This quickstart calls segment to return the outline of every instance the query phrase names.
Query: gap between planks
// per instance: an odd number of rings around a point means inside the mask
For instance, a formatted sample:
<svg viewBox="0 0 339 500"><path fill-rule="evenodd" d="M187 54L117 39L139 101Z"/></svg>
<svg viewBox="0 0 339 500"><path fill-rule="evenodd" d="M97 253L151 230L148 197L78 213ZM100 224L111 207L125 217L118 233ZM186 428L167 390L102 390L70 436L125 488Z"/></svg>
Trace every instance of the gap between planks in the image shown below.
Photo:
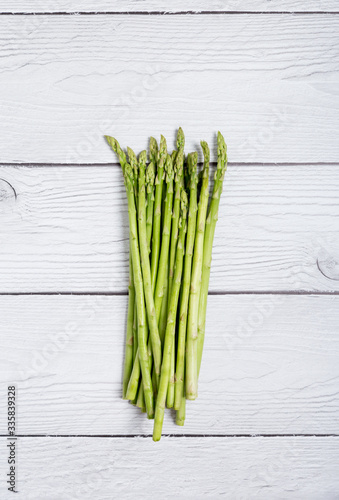
<svg viewBox="0 0 339 500"><path fill-rule="evenodd" d="M61 11L57 12L15 12L11 13L7 12L0 12L1 16L67 16L81 15L83 16L102 15L115 15L150 16L167 16L190 15L198 16L201 15L334 15L339 14L339 11L311 11L307 12L301 11L264 11L260 12L246 11L227 11L222 10L216 11L180 11L176 12L158 11L113 11L97 12L93 11L87 12L76 11L72 12Z"/></svg>
<svg viewBox="0 0 339 500"><path fill-rule="evenodd" d="M257 434L253 435L249 434L162 434L162 437L175 438L228 438L232 439L237 438L248 438L252 439L259 438L315 438L339 437L339 434ZM105 438L114 439L137 438L152 438L152 434L94 434L90 435L82 434L69 434L65 435L59 434L16 434L15 438L84 438ZM9 434L0 434L0 438L7 438Z"/></svg>
<svg viewBox="0 0 339 500"><path fill-rule="evenodd" d="M0 167L12 167L35 168L43 168L47 167L58 168L81 167L107 167L109 166L120 167L119 162L95 163L35 163L31 162L27 163L23 162L19 163L15 163L1 162ZM280 162L282 163L276 162L228 162L228 167L249 167L255 166L270 167L275 166L279 167L298 166L338 166L338 161L334 162ZM215 167L218 162L210 162L210 167ZM202 166L203 162L198 162L198 166Z"/></svg>
<svg viewBox="0 0 339 500"><path fill-rule="evenodd" d="M297 290L287 291L282 290L280 291L267 290L261 291L251 290L249 291L213 291L207 292L209 296L239 295L278 295L301 296L335 296L339 295L339 291L302 291ZM42 291L36 292L0 292L0 296L72 296L128 296L128 291L106 292L92 292L88 291L82 292L46 292Z"/></svg>

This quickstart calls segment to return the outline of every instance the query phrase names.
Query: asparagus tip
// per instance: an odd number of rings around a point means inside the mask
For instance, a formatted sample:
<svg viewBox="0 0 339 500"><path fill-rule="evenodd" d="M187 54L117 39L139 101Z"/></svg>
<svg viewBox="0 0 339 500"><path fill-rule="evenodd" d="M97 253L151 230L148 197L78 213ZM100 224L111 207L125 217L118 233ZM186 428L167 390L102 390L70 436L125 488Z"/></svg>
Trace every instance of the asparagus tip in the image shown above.
<svg viewBox="0 0 339 500"><path fill-rule="evenodd" d="M136 155L133 150L129 147L127 147L127 151L130 162L131 163L133 162L131 161L136 161Z"/></svg>
<svg viewBox="0 0 339 500"><path fill-rule="evenodd" d="M141 164L145 166L146 164L147 158L147 154L146 150L143 150L139 155L139 164Z"/></svg>
<svg viewBox="0 0 339 500"><path fill-rule="evenodd" d="M219 153L219 152L224 151L226 154L227 150L227 146L224 138L220 131L218 131L217 141L218 147L218 155Z"/></svg>
<svg viewBox="0 0 339 500"><path fill-rule="evenodd" d="M112 149L116 152L117 148L118 142L115 138L107 135L104 136L107 142Z"/></svg>
<svg viewBox="0 0 339 500"><path fill-rule="evenodd" d="M204 155L205 161L209 161L210 157L210 152L209 147L206 141L202 141L200 142Z"/></svg>
<svg viewBox="0 0 339 500"><path fill-rule="evenodd" d="M183 130L181 127L179 127L177 135L177 148L179 149L183 149L185 144L185 138Z"/></svg>
<svg viewBox="0 0 339 500"><path fill-rule="evenodd" d="M154 186L155 180L155 167L153 161L151 161L148 166L147 170L146 171L146 183L149 190L151 191L152 187Z"/></svg>
<svg viewBox="0 0 339 500"><path fill-rule="evenodd" d="M160 145L160 153L163 154L167 154L167 145L166 138L162 135L161 134Z"/></svg>
<svg viewBox="0 0 339 500"><path fill-rule="evenodd" d="M172 179L173 181L174 175L173 164L171 156L168 153L167 155L165 165L166 178L166 182L169 183Z"/></svg>

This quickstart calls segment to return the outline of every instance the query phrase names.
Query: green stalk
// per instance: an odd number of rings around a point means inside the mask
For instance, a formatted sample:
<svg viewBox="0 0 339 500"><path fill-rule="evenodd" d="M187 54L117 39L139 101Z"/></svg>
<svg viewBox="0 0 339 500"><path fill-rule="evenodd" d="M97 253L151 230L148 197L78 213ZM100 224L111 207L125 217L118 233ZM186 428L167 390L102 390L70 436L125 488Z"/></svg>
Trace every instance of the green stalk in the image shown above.
<svg viewBox="0 0 339 500"><path fill-rule="evenodd" d="M151 246L150 248L151 241L153 221L154 197L155 168L157 152L157 145L155 141L156 148L154 150L154 143L150 153L151 157L151 161L146 171L146 191L147 195L146 208L146 231L148 251L150 256ZM145 403L143 391L143 386L141 383L138 394L137 405L142 409L140 410L145 411ZM156 394L155 390L156 388L157 378L153 369L152 374L152 379L154 394ZM151 349L150 338L148 344L148 349L151 357ZM150 359L150 369L152 366L152 359Z"/></svg>
<svg viewBox="0 0 339 500"><path fill-rule="evenodd" d="M187 334L186 361L186 398L192 400L196 399L198 386L197 385L197 350L198 322L200 289L202 270L203 251L205 226L209 195L208 187L209 175L209 161L210 155L208 146L206 142L201 141L201 145L204 153L204 163L200 196L198 210L192 268L192 275L188 311Z"/></svg>
<svg viewBox="0 0 339 500"><path fill-rule="evenodd" d="M149 152L150 162L152 162L156 168L157 164L159 153L158 145L156 139L155 140L152 136L150 139L150 150Z"/></svg>
<svg viewBox="0 0 339 500"><path fill-rule="evenodd" d="M126 399L126 395L127 389L128 384L132 370L133 364L133 328L134 314L135 294L133 278L133 274L132 257L130 252L129 261L129 297L128 306L127 321L126 336L125 353L125 357L123 379L123 399Z"/></svg>
<svg viewBox="0 0 339 500"><path fill-rule="evenodd" d="M132 261L131 250L130 248L129 263L129 295L127 319L126 337L125 358L123 380L123 399L126 399L126 394L129 381L131 374L137 346L136 325L137 318L136 317L136 311L135 292L133 278L133 266ZM122 151L120 151L120 157L124 166L127 162L126 157ZM137 173L135 169L133 172L133 182L135 187L137 179Z"/></svg>
<svg viewBox="0 0 339 500"><path fill-rule="evenodd" d="M150 143L150 163L147 169L146 174L147 205L147 214L146 225L147 239L149 250L150 250L151 241L153 225L154 207L154 203L155 199L154 194L154 187L155 183L157 162L158 154L158 146L156 140L153 138L151 138Z"/></svg>
<svg viewBox="0 0 339 500"><path fill-rule="evenodd" d="M171 354L175 332L178 300L181 285L181 281L185 243L186 226L187 198L185 191L182 191L182 213L177 250L174 276L166 329L162 364L160 382L156 404L155 417L153 433L153 440L158 441L161 437L166 399L170 373Z"/></svg>
<svg viewBox="0 0 339 500"><path fill-rule="evenodd" d="M137 354L138 345L137 318L137 306L135 300L134 301L133 324L133 365ZM135 203L137 207L138 193L138 167L136 161L132 161L130 164L132 168L133 179L134 189ZM114 146L117 148L120 163L125 165L127 162L125 154L121 149L118 143ZM131 258L131 248L130 250L130 260ZM135 399L133 397L132 401Z"/></svg>
<svg viewBox="0 0 339 500"><path fill-rule="evenodd" d="M182 401L184 390L185 351L186 341L187 316L190 291L192 263L193 252L196 232L197 204L197 152L188 155L187 160L188 164L190 192L187 234L182 291L180 301L178 337L176 369L175 380L175 399L174 408L179 411L182 405Z"/></svg>
<svg viewBox="0 0 339 500"><path fill-rule="evenodd" d="M177 138L177 145L178 151L173 151L172 158L174 168L175 182L172 221L171 235L170 242L169 267L168 276L168 288L167 299L165 293L161 308L168 306L164 306L164 301L170 301L174 269L175 257L177 246L179 230L181 188L183 190L183 178L184 156L185 136L181 127L179 127ZM173 408L174 402L175 380L175 337L173 340L170 375L167 394L167 408Z"/></svg>
<svg viewBox="0 0 339 500"><path fill-rule="evenodd" d="M174 156L175 188L172 221L170 244L169 269L168 280L168 301L170 301L174 269L175 258L177 246L179 223L180 209L181 189L183 189L183 181L184 149L185 139L183 131L180 126L177 137L177 146L178 150ZM175 351L176 345L174 337L172 348L170 374L167 398L167 407L171 409L174 405L175 389ZM164 296L163 304L166 298Z"/></svg>
<svg viewBox="0 0 339 500"><path fill-rule="evenodd" d="M180 198L181 190L183 187L183 173L184 157L183 150L185 142L184 134L180 126L178 133L177 140L177 144L178 152L175 159L174 165L175 183L175 189L173 207L173 212L171 234L170 247L169 270L169 292L171 291L171 287L173 278L174 267L175 257L178 235L178 230L180 210ZM169 295L170 298L170 292Z"/></svg>
<svg viewBox="0 0 339 500"><path fill-rule="evenodd" d="M147 168L146 173L146 186L147 196L146 219L146 232L148 249L149 255L151 250L150 246L152 233L153 220L154 202L154 193L155 171L155 167L152 161Z"/></svg>
<svg viewBox="0 0 339 500"><path fill-rule="evenodd" d="M130 226L131 248L132 252L133 271L135 287L135 291L137 307L138 327L138 345L139 359L142 376L142 380L144 389L145 401L148 418L153 418L154 414L153 401L153 391L151 378L151 374L148 361L147 342L147 334L146 315L144 293L140 258L137 231L136 212L133 191L129 188L127 193L128 198Z"/></svg>
<svg viewBox="0 0 339 500"><path fill-rule="evenodd" d="M126 399L133 401L134 401L137 396L138 389L140 376L141 372L140 368L139 353L139 349L137 349L136 354L135 360L134 361L131 375L129 381L126 393Z"/></svg>
<svg viewBox="0 0 339 500"><path fill-rule="evenodd" d="M138 164L139 168L138 208L138 217L139 241L144 292L146 302L147 316L149 329L156 375L160 377L161 361L161 343L158 329L158 325L155 313L155 309L151 281L151 273L148 249L146 227L146 201L145 182L146 160L146 151L142 151L139 156L139 160ZM133 151L128 147L129 158L133 157Z"/></svg>
<svg viewBox="0 0 339 500"><path fill-rule="evenodd" d="M143 384L141 384L143 383L139 384L139 388L138 393L136 399L136 405L140 408L142 412L145 412L145 402ZM152 372L152 366L153 360L152 353L151 340L149 337L148 342L148 356L149 368L153 376L154 370ZM154 377L154 381L152 375L152 381L154 396L155 398L156 393L157 381Z"/></svg>
<svg viewBox="0 0 339 500"><path fill-rule="evenodd" d="M182 129L179 128L177 144L179 151L177 156L179 156L176 172L176 176L175 199L174 204L172 226L172 230L170 254L169 292L169 298L172 289L173 269L175 258L178 235L178 230L179 208L175 206L177 199L180 198L181 189L185 189L184 182L184 176L183 172L185 160L184 154L182 154L182 159L179 152L184 149L184 135ZM167 408L174 408L175 394L175 381L176 359L176 337L173 342L171 361L171 367L167 398ZM179 296L179 304L181 300L181 293Z"/></svg>
<svg viewBox="0 0 339 500"><path fill-rule="evenodd" d="M167 394L167 403L166 401L167 408L173 408L174 405L175 391L175 341L175 331L172 345L171 354L170 370L168 387Z"/></svg>
<svg viewBox="0 0 339 500"><path fill-rule="evenodd" d="M128 386L126 395L126 399L133 401L138 397L137 393L138 393L138 387L140 375L139 350L137 349L135 358L133 363L133 367ZM153 362L151 340L149 336L147 345L148 355L148 359L150 370L152 373L152 381L154 394L156 394L156 389L160 378L155 376L154 367L152 372L152 366ZM139 393L141 389L142 391L142 386L139 390Z"/></svg>
<svg viewBox="0 0 339 500"><path fill-rule="evenodd" d="M128 399L134 400L138 396L139 404L141 401L143 389L141 385L138 391L138 380L140 376L140 370L138 356L134 359L134 364L127 393ZM155 176L154 165L152 161L148 167L146 171L146 175L145 180L147 187L148 194L150 193L151 187L154 192L154 184ZM152 216L149 222L149 213L146 209L146 228L147 244L149 249L150 241L150 237L152 230ZM159 376L156 376L153 368L152 377L153 386L154 392L156 389L156 382L159 381ZM155 150L157 151L156 141L151 147L151 158L154 158ZM148 350L150 353L151 345L151 340L149 337L148 344ZM150 362L150 368L152 368L152 356ZM133 157L133 152L131 149L131 154ZM146 208L149 209L149 204ZM137 390L139 395L137 396ZM152 210L153 213L153 207Z"/></svg>
<svg viewBox="0 0 339 500"><path fill-rule="evenodd" d="M163 346L163 344L166 328L167 319L168 305L168 262L167 260L166 267L165 279L164 288L164 294L162 302L160 315L159 322L159 332L162 343Z"/></svg>
<svg viewBox="0 0 339 500"><path fill-rule="evenodd" d="M208 292L212 255L212 250L215 231L218 215L220 199L223 187L223 182L227 166L227 148L222 134L218 131L218 156L217 167L214 178L214 183L211 201L205 227L203 258L199 309L197 351L197 371L199 376L204 341Z"/></svg>
<svg viewBox="0 0 339 500"><path fill-rule="evenodd" d="M153 221L152 242L151 265L151 273L152 287L153 295L155 290L157 275L160 250L161 230L161 213L162 195L164 175L164 166L167 155L167 148L166 139L161 135L160 147L157 164L158 166L155 182L155 191L154 212ZM154 143L156 143L155 139L151 137L151 150L155 149Z"/></svg>
<svg viewBox="0 0 339 500"><path fill-rule="evenodd" d="M127 158L125 152L121 149L120 145L116 139L112 137L106 135L105 137L109 145L112 149L117 155L121 166L124 177L125 179L125 170L127 166L130 175L130 179L133 185L135 174L130 168L131 168L127 160ZM126 186L126 181L125 184Z"/></svg>
<svg viewBox="0 0 339 500"><path fill-rule="evenodd" d="M190 180L190 176L188 162L188 157L187 157L186 161L186 165L184 162L183 175L183 181L184 189L189 189Z"/></svg>
<svg viewBox="0 0 339 500"><path fill-rule="evenodd" d="M128 384L126 394L126 399L129 399L132 403L132 404L136 405L137 401L138 392L142 386L141 379L141 373L139 360L138 341L138 328L137 305L135 301L134 306L133 331L133 365L132 370ZM131 149L129 152L130 154L129 161L133 172L134 182L134 193L136 208L138 205L138 163L134 153ZM147 334L148 336L147 316L146 321ZM131 255L131 249L130 252Z"/></svg>
<svg viewBox="0 0 339 500"><path fill-rule="evenodd" d="M164 216L162 234L160 259L159 260L157 279L155 291L155 310L157 322L159 323L162 302L164 294L164 288L166 276L166 263L168 263L172 215L173 199L173 182L174 174L170 155L167 155L165 166L166 178L166 193L164 211Z"/></svg>
<svg viewBox="0 0 339 500"><path fill-rule="evenodd" d="M144 395L143 384L141 384L138 393L138 397L137 399L136 406L140 408L142 412L144 412L145 406L145 400Z"/></svg>
<svg viewBox="0 0 339 500"><path fill-rule="evenodd" d="M186 410L186 398L183 396L181 399L180 403L180 407L178 409L176 413L176 424L180 426L183 426L185 422Z"/></svg>
<svg viewBox="0 0 339 500"><path fill-rule="evenodd" d="M130 400L130 403L134 406L138 405L137 404L137 394L135 398L133 399L135 400ZM138 382L138 386L139 388L142 384L141 377Z"/></svg>
<svg viewBox="0 0 339 500"><path fill-rule="evenodd" d="M135 362L135 360L137 356L138 345L138 341L137 322L138 321L137 314L137 307L136 302L134 302L134 306L133 323L133 365Z"/></svg>
<svg viewBox="0 0 339 500"><path fill-rule="evenodd" d="M148 418L153 418L154 413L153 392L151 377L148 360L147 344L146 314L143 282L139 249L137 220L134 193L133 178L132 167L127 163L126 158L121 149L117 141L113 138L106 136L108 142L112 148L118 155L121 160L121 164L124 176L128 205L128 209L130 232L130 246L132 257L134 283L135 287L135 297L137 306L138 326L138 340L139 358L144 388L145 401Z"/></svg>

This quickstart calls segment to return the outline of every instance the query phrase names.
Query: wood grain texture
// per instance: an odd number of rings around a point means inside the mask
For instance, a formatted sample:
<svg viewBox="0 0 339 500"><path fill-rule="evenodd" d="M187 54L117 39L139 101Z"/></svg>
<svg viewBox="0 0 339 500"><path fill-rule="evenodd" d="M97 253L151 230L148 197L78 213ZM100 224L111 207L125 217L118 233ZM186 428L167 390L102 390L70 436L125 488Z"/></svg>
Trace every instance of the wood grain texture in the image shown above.
<svg viewBox="0 0 339 500"><path fill-rule="evenodd" d="M172 412L166 411L164 430L166 434L228 435L283 434L329 434L338 432L339 399L338 392L339 368L338 364L339 344L339 297L320 296L230 295L209 297L205 346L199 386L199 399L187 403L187 419L184 427L175 426ZM7 333L1 337L0 390L4 395L8 385L17 384L18 400L18 434L132 435L136 434L151 435L153 423L121 397L124 334L126 318L127 297L42 296L1 296L0 330ZM0 401L0 434L6 434L6 402L4 396Z"/></svg>
<svg viewBox="0 0 339 500"><path fill-rule="evenodd" d="M185 0L185 2L176 0L169 3L164 1L150 0L116 0L113 2L106 0L72 0L35 1L33 6L29 0L4 1L0 0L0 12L12 13L13 12L76 12L154 12L158 11L169 12L181 12L185 11L196 12L206 11L257 12L315 12L338 12L338 2L334 0L308 0L307 3L294 0L254 0L212 0L207 3L201 0Z"/></svg>
<svg viewBox="0 0 339 500"><path fill-rule="evenodd" d="M165 133L172 145L175 131L180 124L186 130L188 150L194 148L202 137L213 143L215 132L220 128L227 138L230 160L236 162L338 162L339 96L337 89L339 53L338 49L339 17L335 15L324 15L140 16L48 16L0 16L2 58L0 64L1 84L0 133L1 137L0 156L2 162L16 163L29 162L101 163L110 162L112 157L102 138L105 133L116 135L123 145L132 140L137 150L143 149L150 135Z"/></svg>
<svg viewBox="0 0 339 500"><path fill-rule="evenodd" d="M136 439L42 438L38 439L26 438L19 439L18 445L20 462L18 487L19 491L15 498L26 500L46 499L51 500L62 500L91 499L109 500L116 498L127 500L156 498L186 500L197 500L217 498L249 500L255 498L261 500L283 499L336 500L339 487L337 469L339 457L338 438L258 438L251 439L226 439L202 438L193 440L189 438L173 439L165 438L159 443L152 443L150 439ZM2 481L0 493L3 500L11 499L14 494L6 492ZM3 452L0 459L1 470L6 471L5 457ZM0 445L3 449L7 444L4 438L0 438Z"/></svg>
<svg viewBox="0 0 339 500"><path fill-rule="evenodd" d="M211 280L212 295L209 299L206 342L197 402L189 402L185 428L175 426L172 412L167 412L162 443L151 443L152 423L120 397L127 297L102 295L66 296L0 296L0 392L5 396L8 385L17 384L17 432L33 436L18 439L18 498L37 500L168 498L187 499L285 499L330 500L338 498L338 377L339 295L240 294L244 291L339 292L338 165L338 16L306 13L338 11L338 2L277 0L193 2L117 1L0 2L0 12L101 12L101 16L0 16L1 42L0 77L0 162L31 164L31 167L0 166L0 293L61 292L126 292L128 236L125 196L120 171L102 137L107 132L140 150L150 135L167 134L171 147L178 124L186 129L188 149L195 148L202 137L215 144L214 133L220 128L227 138L231 160L217 232ZM199 11L207 8L211 11L241 11L245 15L108 15L104 12ZM6 400L0 397L0 471L6 476ZM259 12L305 11L305 15L250 15ZM45 163L93 164L89 166L56 167ZM11 498L1 481L0 499ZM60 437L36 437L52 434Z"/></svg>
<svg viewBox="0 0 339 500"><path fill-rule="evenodd" d="M0 259L0 292L127 292L128 276L128 239L129 235L126 197L120 167L113 165L86 167L1 167L0 186L0 210L1 232ZM227 172L214 244L210 288L212 292L249 291L339 291L339 250L338 225L339 207L337 201L339 185L338 165L321 166L238 166L230 165ZM112 153L111 160L116 161Z"/></svg>

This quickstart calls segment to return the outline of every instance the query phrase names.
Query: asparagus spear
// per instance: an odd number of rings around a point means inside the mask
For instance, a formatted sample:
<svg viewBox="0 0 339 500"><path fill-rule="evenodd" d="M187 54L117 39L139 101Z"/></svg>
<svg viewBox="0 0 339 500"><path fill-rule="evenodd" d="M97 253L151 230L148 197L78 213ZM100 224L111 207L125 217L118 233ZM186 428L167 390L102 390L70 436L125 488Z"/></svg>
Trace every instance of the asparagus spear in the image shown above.
<svg viewBox="0 0 339 500"><path fill-rule="evenodd" d="M158 264L160 251L161 229L161 213L162 195L164 175L164 166L167 155L167 148L166 139L161 135L160 147L157 164L158 166L155 182L155 190L154 213L153 220L152 243L151 269L152 290L154 294L158 269ZM155 139L151 137L151 150L155 149Z"/></svg>
<svg viewBox="0 0 339 500"><path fill-rule="evenodd" d="M152 233L153 220L154 200L154 193L155 171L155 167L153 161L147 166L146 175L146 186L147 196L146 219L146 232L148 249L149 255L151 250L150 246Z"/></svg>
<svg viewBox="0 0 339 500"><path fill-rule="evenodd" d="M206 312L207 307L208 291L212 255L212 251L215 229L218 217L219 204L223 186L223 182L227 166L227 148L222 134L218 131L218 156L217 167L214 178L214 183L211 201L205 227L202 274L199 307L198 332L197 349L197 371L199 376L205 332Z"/></svg>
<svg viewBox="0 0 339 500"><path fill-rule="evenodd" d="M159 389L156 404L155 417L153 435L153 440L156 441L160 440L161 436L168 385L170 372L171 354L175 332L177 306L181 284L181 281L185 243L186 228L187 206L187 194L182 190L182 200L181 207L182 213L181 217L178 244L177 249L174 275L166 329L163 356Z"/></svg>
<svg viewBox="0 0 339 500"><path fill-rule="evenodd" d="M169 269L168 286L168 301L170 300L173 277L175 258L177 245L180 210L181 189L184 189L183 169L184 163L184 151L185 137L182 129L180 126L177 136L177 145L178 151L173 154L174 159L175 187L172 222L170 245ZM171 409L174 405L175 387L175 340L174 338L172 347L171 366L170 375L167 398L167 407Z"/></svg>
<svg viewBox="0 0 339 500"><path fill-rule="evenodd" d="M139 227L140 225L140 216L142 219L142 223L144 226L144 189L143 184L145 179L148 194L153 191L154 179L155 178L154 171L154 164L150 162L145 175L145 159L141 157L142 163L140 167L140 160L139 163L139 171L140 175L139 184L139 192L142 191L141 208L139 211ZM127 394L128 399L134 400L137 395L137 406L141 406L143 402L143 386L141 385L138 392L138 380L140 376L140 367L138 367L139 360L137 355L134 364L128 387ZM153 207L151 207L151 214L147 212L149 205L147 205L146 214L146 233L147 247L149 252L150 238L152 230L152 223ZM143 242L143 246L140 240L141 253L146 260L144 245L145 245L145 232L143 227L143 231L139 231L139 237ZM150 368L152 370L151 345L151 338L148 339L148 348ZM151 148L151 157L154 158L157 150L156 142L151 140L152 147ZM154 385L159 379L157 372L153 381ZM133 151L129 149L129 154L135 158ZM146 262L146 275L148 272ZM154 199L154 195L150 197ZM154 306L152 312L154 311Z"/></svg>
<svg viewBox="0 0 339 500"><path fill-rule="evenodd" d="M127 321L126 336L125 356L123 380L123 399L126 399L126 395L129 379L132 371L133 363L137 347L136 326L136 313L135 292L133 278L133 270L131 250L130 248L129 263L129 295ZM133 169L133 179L134 187L137 183L137 171ZM120 151L120 156L124 165L127 161L123 151Z"/></svg>
<svg viewBox="0 0 339 500"><path fill-rule="evenodd" d="M158 157L159 149L158 151L158 146L157 142L155 138L151 137L150 140L150 150L149 154L150 158L150 162L154 162L153 163L155 167L157 165Z"/></svg>
<svg viewBox="0 0 339 500"><path fill-rule="evenodd" d="M163 345L163 343L164 337L166 329L167 317L168 305L167 307L168 287L168 262L166 262L166 267L164 283L164 293L162 302L161 307L159 321L159 330L160 338ZM158 384L153 383L154 393L154 394L155 399L157 395L157 386ZM153 369L152 377L153 376L152 380L155 379L155 374Z"/></svg>
<svg viewBox="0 0 339 500"><path fill-rule="evenodd" d="M157 322L159 323L162 302L164 294L164 290L166 275L166 263L168 262L170 238L172 214L173 198L173 181L174 175L171 157L167 155L165 166L166 178L166 194L164 208L164 216L162 233L161 250L159 262L155 293L155 309Z"/></svg>
<svg viewBox="0 0 339 500"><path fill-rule="evenodd" d="M186 398L192 400L196 399L197 395L197 349L198 321L200 290L202 268L203 250L205 225L209 194L208 188L209 172L209 161L210 155L208 146L206 142L201 141L201 145L204 153L204 161L201 190L200 195L196 227L196 234L192 266L192 275L189 302L187 332L186 365Z"/></svg>
<svg viewBox="0 0 339 500"><path fill-rule="evenodd" d="M132 371L128 384L127 390L126 393L126 399L128 399L132 401L134 401L137 396L138 389L139 385L140 375L141 371L140 366L139 347L136 352L136 356L134 360Z"/></svg>
<svg viewBox="0 0 339 500"><path fill-rule="evenodd" d="M134 301L134 305L133 324L133 365L137 356L138 342L137 323L138 322L137 313L137 308L136 301ZM129 399L131 398L126 398Z"/></svg>
<svg viewBox="0 0 339 500"><path fill-rule="evenodd" d="M126 399L133 401L137 398L139 400L138 388L139 388L139 392L142 391L142 387L139 387L140 370L139 355L139 351L137 349L133 364L133 369L129 381L126 394ZM156 395L157 384L159 383L159 377L157 377L153 366L153 372L152 369L153 361L152 354L151 337L148 338L148 343L147 347L148 351L148 360L150 369L152 372L152 380L154 395Z"/></svg>
<svg viewBox="0 0 339 500"><path fill-rule="evenodd" d="M183 152L179 155L179 151L184 149L185 139L184 134L180 126L177 137L177 143L178 153L174 162L175 186L175 190L173 206L173 215L171 233L170 248L169 271L169 291L171 291L171 287L173 276L175 258L176 248L178 236L178 228L180 209L180 198L181 190L183 187L183 171L184 157Z"/></svg>
<svg viewBox="0 0 339 500"><path fill-rule="evenodd" d="M108 143L112 149L117 155L121 166L124 177L125 179L125 168L128 167L129 169L130 174L130 178L133 185L134 179L134 172L130 169L125 152L121 149L119 142L114 138L106 135L105 137ZM126 181L125 184L126 186Z"/></svg>
<svg viewBox="0 0 339 500"><path fill-rule="evenodd" d="M185 355L187 317L191 278L192 260L196 231L197 203L197 153L190 153L187 157L190 189L190 192L187 233L182 292L180 302L178 340L175 381L175 398L174 409L179 410L182 404L182 399L184 391L184 377Z"/></svg>
<svg viewBox="0 0 339 500"><path fill-rule="evenodd" d="M133 327L134 315L135 293L133 278L132 256L130 251L129 262L129 297L127 319L126 337L125 352L125 357L123 379L123 399L126 399L126 395L127 389L128 384L132 370L133 364Z"/></svg>
<svg viewBox="0 0 339 500"><path fill-rule="evenodd" d="M161 306L161 309L159 321L159 332L162 343L163 344L164 337L166 329L167 318L168 306L168 298L169 294L168 287L168 270L169 266L167 261L166 266L165 276L164 287L164 294Z"/></svg>
<svg viewBox="0 0 339 500"><path fill-rule="evenodd" d="M153 221L154 195L155 167L158 150L156 141L151 141L150 155L151 161L147 168L145 177L147 198L146 205L146 231L148 251L150 255L150 247L152 231ZM145 404L143 387L142 383L139 388L137 400L137 406L141 408L144 412ZM149 339L148 348L150 368L152 368L152 355L150 341ZM157 384L156 377L152 378L153 388ZM159 333L160 336L160 330Z"/></svg>
<svg viewBox="0 0 339 500"><path fill-rule="evenodd" d="M170 372L169 376L169 380L167 394L167 398L166 405L167 403L167 408L173 408L174 404L175 392L175 353L176 345L175 338L176 336L174 331L173 342L171 352Z"/></svg>
<svg viewBox="0 0 339 500"><path fill-rule="evenodd" d="M173 151L171 157L167 153L166 140L161 136L160 151L155 140L151 138L150 149L150 165L146 170L146 151L141 152L138 162L132 150L128 149L128 158L114 138L106 137L109 143L118 156L124 176L129 212L130 236L130 262L129 299L123 384L123 396L147 412L149 419L154 415L154 402L156 397L156 417L153 440L160 439L166 399L168 408L174 406L177 411L176 424L183 425L185 420L186 398L194 400L197 395L197 382L200 369L205 330L206 312L213 241L227 160L226 147L222 134L218 133L218 162L215 175L211 203L208 210L208 191L209 149L205 142L201 143L204 154L204 167L197 177L197 154L190 154L183 174L184 156L183 152L184 140L183 131L179 129L177 140L178 151ZM156 329L160 364L157 375L153 366L152 343ZM186 231L187 196L184 189L190 190L186 253L184 258L186 233L182 234L183 216ZM184 198L178 212L180 197ZM151 334L148 336L148 318ZM154 182L156 169L157 173L155 187ZM199 190L200 196L198 207L197 202ZM166 189L162 184L166 178ZM164 350L161 354L161 342ZM152 250L150 255L151 238Z"/></svg>
<svg viewBox="0 0 339 500"><path fill-rule="evenodd" d="M140 402L140 392L143 392L143 386L140 382L141 373L140 369L139 354L139 350L137 349L135 358L133 364L133 366L126 393L126 398L137 403L138 399ZM152 372L152 355L151 340L149 337L147 347L149 368ZM153 369L152 376L152 381L154 394L156 394L156 388L157 382L156 375Z"/></svg>
<svg viewBox="0 0 339 500"><path fill-rule="evenodd" d="M156 173L158 154L158 146L156 140L151 136L150 143L150 163L147 169L146 174L146 180L147 202L147 215L146 224L147 238L149 249L150 251L150 246L152 234L153 221L154 203L154 189Z"/></svg>
<svg viewBox="0 0 339 500"><path fill-rule="evenodd" d="M141 383L139 388L137 400L136 402L136 406L140 408L143 413L145 410L145 400L144 395L143 384Z"/></svg>
<svg viewBox="0 0 339 500"><path fill-rule="evenodd" d="M144 291L145 296L147 313L154 364L156 375L160 377L161 359L161 343L158 329L158 325L155 313L155 309L151 281L151 273L147 241L146 226L146 202L145 187L146 155L146 151L142 151L139 156L139 160L138 164L139 168L138 210L139 234L139 240L142 270ZM132 150L128 148L129 156L133 154Z"/></svg>
<svg viewBox="0 0 339 500"><path fill-rule="evenodd" d="M183 426L185 422L186 412L186 398L184 397L181 398L180 406L177 412L176 413L176 424L180 426Z"/></svg>
<svg viewBox="0 0 339 500"><path fill-rule="evenodd" d="M145 236L147 246L147 236L146 228L140 228L140 222L144 225L144 165L139 163L139 233L142 262L144 264L143 271L146 271L146 281L144 276L146 300L146 305L151 307L148 310L148 317L150 324L150 330L153 350L153 346L152 329L157 331L156 347L158 355L158 364L153 351L154 363L155 381L159 381L161 362L161 343L158 328L158 319L155 314L156 310L153 299L152 290L149 286L149 278L148 273L145 250ZM134 399L137 389L137 378L140 373L137 366L133 369L127 393L128 398ZM156 211L154 214L153 241L154 243L154 232L156 229ZM155 153L155 141L153 139L151 148L153 157ZM166 146L165 140L162 136L162 142L160 147L163 148ZM152 246L152 263L153 261L153 244ZM138 364L138 359L136 359L134 364ZM158 183L156 186L156 193L159 185ZM157 206L157 200L154 205Z"/></svg>
<svg viewBox="0 0 339 500"><path fill-rule="evenodd" d="M148 356L149 368L152 374L152 381L154 396L154 400L156 397L156 393L157 381L155 375L154 370L152 371L153 360L152 353L151 341L149 337L148 342ZM141 408L141 409L144 413L145 409L145 403L143 385L142 382L139 387L137 398L137 402L136 405ZM154 373L154 378L153 376Z"/></svg>
<svg viewBox="0 0 339 500"><path fill-rule="evenodd" d="M133 375L131 382L127 387L126 398L131 400L132 404L137 405L137 401L138 393L142 387L141 378L140 365L139 369L133 370L135 364L139 364L138 340L137 339L137 320L138 322L137 313L137 309L135 301L134 314L135 334L134 354L134 358L132 371L131 376ZM134 182L134 192L136 209L138 210L139 184L139 177L138 162L136 156L134 152L131 148L127 148L128 158L130 164L132 169ZM146 315L146 336L148 336L147 313ZM133 377L137 377L135 381Z"/></svg>
<svg viewBox="0 0 339 500"><path fill-rule="evenodd" d="M132 168L133 178L134 192L136 208L138 204L138 167L134 152L129 161ZM137 355L138 343L137 320L138 322L137 315L137 305L135 301L134 301L133 324L133 365ZM119 158L123 158L122 154L124 155L123 151L120 150L120 154ZM118 144L117 147L121 147ZM130 256L131 254L131 248L130 250ZM135 399L133 397L132 401Z"/></svg>
<svg viewBox="0 0 339 500"><path fill-rule="evenodd" d="M148 418L153 418L154 414L153 395L153 391L150 371L148 362L147 343L146 316L144 292L141 267L138 238L137 220L134 193L133 176L133 171L121 149L119 143L113 138L106 136L107 141L114 151L118 154L123 171L127 196L130 232L130 244L132 256L133 272L138 320L138 341L139 357L142 374L144 389L145 401Z"/></svg>

